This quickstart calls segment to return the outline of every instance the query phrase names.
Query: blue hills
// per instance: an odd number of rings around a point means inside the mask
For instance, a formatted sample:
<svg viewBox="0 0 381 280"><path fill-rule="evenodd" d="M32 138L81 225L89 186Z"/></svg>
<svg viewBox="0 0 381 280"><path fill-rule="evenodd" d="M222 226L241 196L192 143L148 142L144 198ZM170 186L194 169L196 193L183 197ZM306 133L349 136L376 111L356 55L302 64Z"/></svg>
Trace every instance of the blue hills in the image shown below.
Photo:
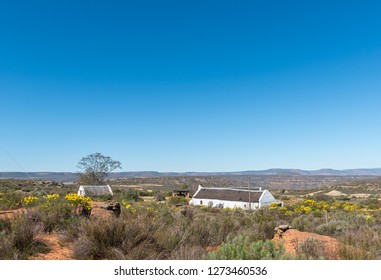
<svg viewBox="0 0 381 280"><path fill-rule="evenodd" d="M256 170L229 172L167 172L143 171L117 172L110 174L110 179L142 177L146 178L149 177L165 177L188 176L195 176L199 177L210 176L221 176L225 177L234 176L381 176L381 168L346 169L342 170L328 169L311 170L291 169L286 169L276 168L278 169ZM53 180L59 182L72 182L78 179L77 173L71 172L0 172L0 179L22 179L45 180Z"/></svg>

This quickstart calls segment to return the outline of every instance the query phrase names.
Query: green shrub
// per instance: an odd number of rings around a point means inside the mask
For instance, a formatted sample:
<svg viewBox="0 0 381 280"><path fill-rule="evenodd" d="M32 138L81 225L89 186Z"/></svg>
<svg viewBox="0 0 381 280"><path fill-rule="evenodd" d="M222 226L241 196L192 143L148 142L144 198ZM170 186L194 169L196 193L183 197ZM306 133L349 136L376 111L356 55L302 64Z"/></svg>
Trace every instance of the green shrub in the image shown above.
<svg viewBox="0 0 381 280"><path fill-rule="evenodd" d="M0 231L0 259L26 259L30 256L36 253L42 252L46 252L47 248L42 244L35 240L35 236L39 231L39 226L33 221L23 216L12 221L11 227L4 230Z"/></svg>
<svg viewBox="0 0 381 280"><path fill-rule="evenodd" d="M21 252L26 251L28 251L32 245L34 241L34 237L36 232L36 228L35 223L31 220L27 219L23 217L24 218L19 218L12 223L12 244L15 248Z"/></svg>
<svg viewBox="0 0 381 280"><path fill-rule="evenodd" d="M154 193L152 191L146 190L138 190L138 195L141 196L152 196Z"/></svg>
<svg viewBox="0 0 381 280"><path fill-rule="evenodd" d="M317 233L325 235L334 236L339 234L346 230L348 226L346 225L348 224L341 220L332 220L327 223L324 223L320 225L316 228Z"/></svg>
<svg viewBox="0 0 381 280"><path fill-rule="evenodd" d="M295 247L297 256L302 259L312 260L315 259L323 259L325 254L323 245L321 247L321 242L313 238L308 238L302 242L298 242Z"/></svg>
<svg viewBox="0 0 381 280"><path fill-rule="evenodd" d="M0 260L8 260L15 259L14 254L14 249L11 238L10 239L9 235L4 232L0 231Z"/></svg>
<svg viewBox="0 0 381 280"><path fill-rule="evenodd" d="M12 192L3 193L0 197L0 209L3 210L16 209L21 207L22 205L22 200L23 196L20 192L16 192L12 191Z"/></svg>
<svg viewBox="0 0 381 280"><path fill-rule="evenodd" d="M170 254L169 259L176 260L195 260L202 259L206 252L205 248L202 247L198 245L185 244L172 251L171 256Z"/></svg>
<svg viewBox="0 0 381 280"><path fill-rule="evenodd" d="M71 222L73 222L73 219L78 218L73 211L73 207L69 203L62 201L58 201L47 205L42 205L28 213L28 214L32 220L42 223L45 232L51 232L55 230L62 229L66 229Z"/></svg>
<svg viewBox="0 0 381 280"><path fill-rule="evenodd" d="M95 200L100 201L109 201L113 199L113 196L110 194L106 195L103 195L98 197L97 196Z"/></svg>
<svg viewBox="0 0 381 280"><path fill-rule="evenodd" d="M128 191L123 190L119 195L118 193L118 198L119 198L124 201L143 201L139 195L139 192L136 190L126 190Z"/></svg>
<svg viewBox="0 0 381 280"><path fill-rule="evenodd" d="M186 197L180 196L172 196L168 198L168 204L171 205L188 205L188 199L184 198Z"/></svg>
<svg viewBox="0 0 381 280"><path fill-rule="evenodd" d="M164 193L160 192L158 192L154 194L154 199L157 201L165 201L166 198Z"/></svg>
<svg viewBox="0 0 381 280"><path fill-rule="evenodd" d="M74 246L74 257L78 259L154 259L158 258L160 251L155 244L153 233L152 223L148 220L141 220L142 216L138 215L127 217L121 214L122 218L111 218L104 220L102 219L90 221L84 224L80 230L79 237Z"/></svg>
<svg viewBox="0 0 381 280"><path fill-rule="evenodd" d="M373 253L362 248L358 246L347 245L345 244L341 244L339 252L341 260L371 260L378 259L379 255Z"/></svg>
<svg viewBox="0 0 381 280"><path fill-rule="evenodd" d="M251 243L248 240L245 236L240 235L225 243L222 243L221 247L217 251L211 252L206 255L206 259L215 260L273 260L290 259L291 257L285 254L284 248L282 245L276 246L273 242L269 240L263 241L258 241Z"/></svg>
<svg viewBox="0 0 381 280"><path fill-rule="evenodd" d="M376 197L369 197L369 198L362 200L359 203L360 206L363 206L367 208L368 209L374 210L379 209L381 208L381 201Z"/></svg>
<svg viewBox="0 0 381 280"><path fill-rule="evenodd" d="M2 232L9 233L11 230L11 226L12 224L10 219L0 219L0 232Z"/></svg>

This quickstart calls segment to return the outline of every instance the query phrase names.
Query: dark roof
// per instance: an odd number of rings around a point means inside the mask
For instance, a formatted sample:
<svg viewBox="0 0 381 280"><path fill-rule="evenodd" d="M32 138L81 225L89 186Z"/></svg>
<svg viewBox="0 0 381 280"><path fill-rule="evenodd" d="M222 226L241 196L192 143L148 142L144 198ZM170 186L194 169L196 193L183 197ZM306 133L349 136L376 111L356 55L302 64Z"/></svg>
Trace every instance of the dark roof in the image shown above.
<svg viewBox="0 0 381 280"><path fill-rule="evenodd" d="M197 192L193 198L202 199L211 199L231 201L252 202L259 202L259 200L263 192L264 191L250 191L250 200L249 197L249 191L245 190L226 189L210 188L202 188Z"/></svg>
<svg viewBox="0 0 381 280"><path fill-rule="evenodd" d="M109 186L81 186L84 188L85 196L95 196L110 195L111 193L110 194Z"/></svg>

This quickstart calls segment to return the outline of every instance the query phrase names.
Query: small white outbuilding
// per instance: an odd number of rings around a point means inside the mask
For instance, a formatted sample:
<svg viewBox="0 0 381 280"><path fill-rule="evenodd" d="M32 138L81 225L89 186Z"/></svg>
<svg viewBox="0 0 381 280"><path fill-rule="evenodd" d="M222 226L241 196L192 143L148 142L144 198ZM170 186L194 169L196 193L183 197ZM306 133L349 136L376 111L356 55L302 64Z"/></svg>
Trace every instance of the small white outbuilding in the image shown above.
<svg viewBox="0 0 381 280"><path fill-rule="evenodd" d="M221 208L240 208L248 210L252 210L259 209L263 207L267 206L272 203L278 203L283 204L280 201L276 200L272 194L267 190L262 190L262 188L257 189L253 190L233 188L207 188L200 185L190 202L191 205L200 206L205 206Z"/></svg>
<svg viewBox="0 0 381 280"><path fill-rule="evenodd" d="M105 195L113 195L113 193L111 187L108 185L81 185L79 188L78 193L76 194L80 195L92 197L97 197Z"/></svg>

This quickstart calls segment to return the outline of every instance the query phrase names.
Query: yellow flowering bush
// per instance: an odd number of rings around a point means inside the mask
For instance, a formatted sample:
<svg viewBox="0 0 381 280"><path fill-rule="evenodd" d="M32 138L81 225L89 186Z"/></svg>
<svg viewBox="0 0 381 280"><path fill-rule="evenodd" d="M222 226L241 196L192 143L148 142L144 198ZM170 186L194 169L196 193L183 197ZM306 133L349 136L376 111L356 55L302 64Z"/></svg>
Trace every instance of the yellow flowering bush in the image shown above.
<svg viewBox="0 0 381 280"><path fill-rule="evenodd" d="M319 212L326 212L330 210L330 204L327 203L323 201L318 201L320 202L310 199L303 201L303 205L306 206L310 207L312 211Z"/></svg>
<svg viewBox="0 0 381 280"><path fill-rule="evenodd" d="M78 205L82 206L88 211L90 211L92 208L92 204L91 206L92 199L89 197L84 197L83 195L79 195L75 193L70 193L65 196L65 199L69 201L70 202L72 206L78 206Z"/></svg>
<svg viewBox="0 0 381 280"><path fill-rule="evenodd" d="M283 206L279 206L281 205L277 202L276 202L269 204L269 210L277 210L282 214L287 216L291 216L292 215L292 211L290 211L287 207Z"/></svg>
<svg viewBox="0 0 381 280"><path fill-rule="evenodd" d="M49 200L56 200L60 197L59 194L53 194L49 195L49 194L45 197Z"/></svg>
<svg viewBox="0 0 381 280"><path fill-rule="evenodd" d="M342 210L348 213L361 211L367 213L372 210L370 210L359 205L352 203L345 201L347 202L340 202L336 201L331 203L329 203L322 201L317 201L310 199L306 199L302 204L298 205L294 208L295 213L300 213L307 214L312 212L315 214L330 212L332 212L336 210Z"/></svg>
<svg viewBox="0 0 381 280"><path fill-rule="evenodd" d="M331 204L331 209L335 210L336 209L341 207L341 203L340 203L336 201Z"/></svg>
<svg viewBox="0 0 381 280"><path fill-rule="evenodd" d="M313 209L309 206L302 205L295 207L294 211L296 212L294 213L298 213L309 214L312 210Z"/></svg>
<svg viewBox="0 0 381 280"><path fill-rule="evenodd" d="M347 212L352 212L360 209L359 208L357 205L356 205L348 203L345 203L343 206L343 210Z"/></svg>
<svg viewBox="0 0 381 280"><path fill-rule="evenodd" d="M316 205L317 210L321 211L322 212L328 212L330 210L331 206L327 203L323 201L319 201L321 202L317 202Z"/></svg>
<svg viewBox="0 0 381 280"><path fill-rule="evenodd" d="M269 206L269 210L274 210L279 208L279 203L275 202L271 203Z"/></svg>
<svg viewBox="0 0 381 280"><path fill-rule="evenodd" d="M282 205L279 209L279 211L283 214L287 216L291 216L292 215L292 211L290 211L287 207L283 206Z"/></svg>
<svg viewBox="0 0 381 280"><path fill-rule="evenodd" d="M25 196L23 199L23 201L27 207L28 206L35 204L35 202L39 200L39 198L35 196Z"/></svg>
<svg viewBox="0 0 381 280"><path fill-rule="evenodd" d="M304 202L305 205L309 205L312 206L317 203L315 202L317 201L310 199L306 200Z"/></svg>
<svg viewBox="0 0 381 280"><path fill-rule="evenodd" d="M43 203L42 203L38 206L43 209L48 209L61 202L59 201L60 195L58 194L47 194L47 195L43 197Z"/></svg>

